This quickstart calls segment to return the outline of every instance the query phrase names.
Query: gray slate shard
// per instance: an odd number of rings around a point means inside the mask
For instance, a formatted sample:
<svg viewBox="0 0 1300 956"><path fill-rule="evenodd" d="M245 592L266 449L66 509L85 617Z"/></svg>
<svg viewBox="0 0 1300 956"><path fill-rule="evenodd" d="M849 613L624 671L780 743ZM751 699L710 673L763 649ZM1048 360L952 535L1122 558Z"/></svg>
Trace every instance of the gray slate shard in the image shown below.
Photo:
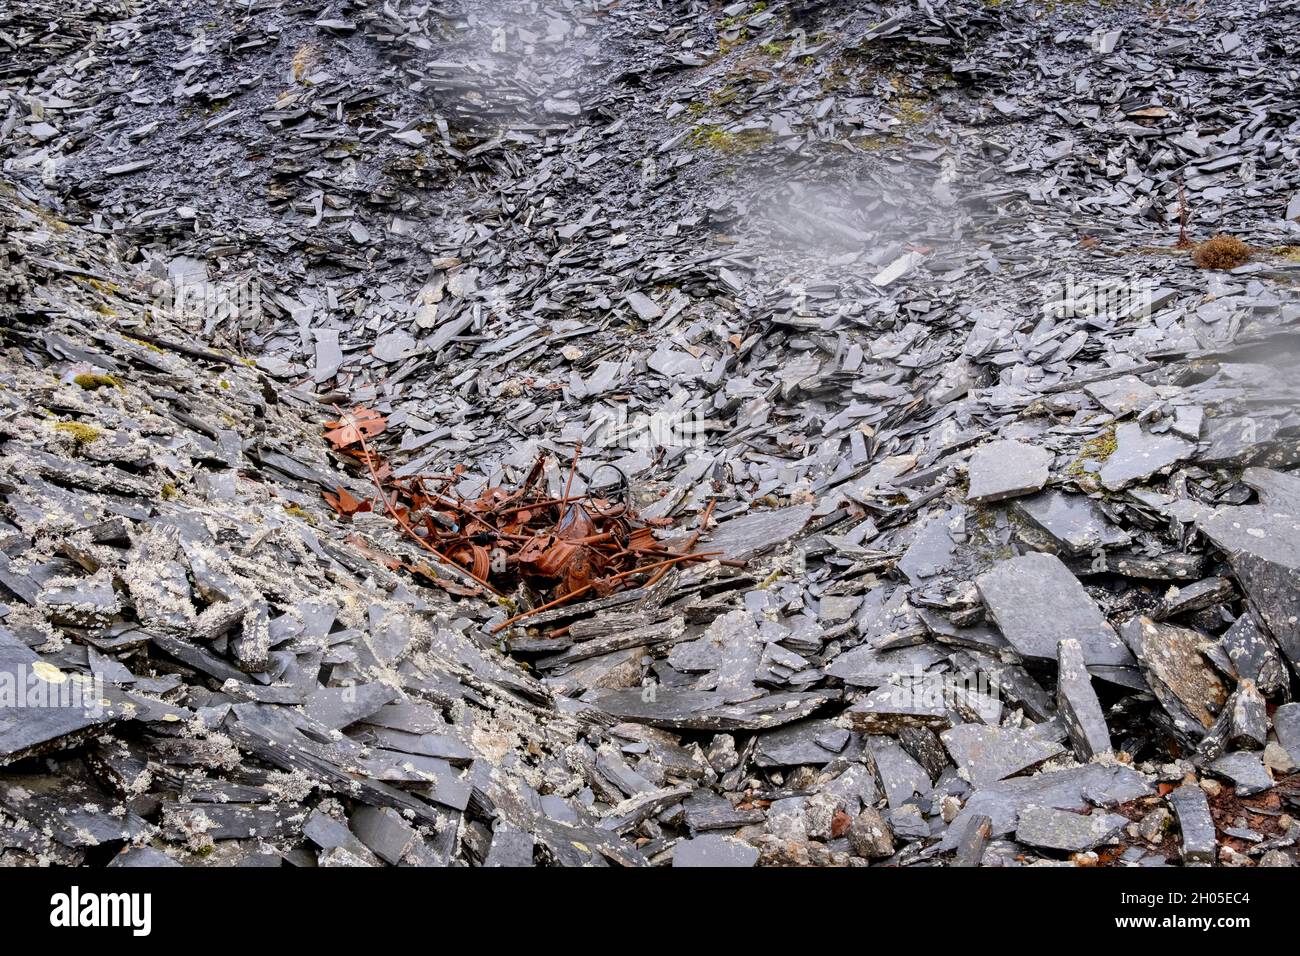
<svg viewBox="0 0 1300 956"><path fill-rule="evenodd" d="M718 661L713 683L715 692L722 694L727 702L741 702L753 698L757 693L754 682L757 676L762 654L762 647L757 626L750 614L742 610L735 610L717 618L705 633L718 647Z"/></svg>
<svg viewBox="0 0 1300 956"><path fill-rule="evenodd" d="M943 659L943 654L935 648L923 645L892 650L880 650L866 643L838 655L826 668L826 673L854 686L875 687L888 683L898 676L909 676L926 671Z"/></svg>
<svg viewBox="0 0 1300 956"><path fill-rule="evenodd" d="M1142 411L1158 400L1158 394L1156 390L1133 375L1128 375L1106 381L1085 386L1084 390L1109 412L1117 417L1121 417Z"/></svg>
<svg viewBox="0 0 1300 956"><path fill-rule="evenodd" d="M852 757L852 753L846 753L852 734L829 720L815 719L796 723L759 735L754 754L755 763L760 766L823 765L841 757Z"/></svg>
<svg viewBox="0 0 1300 956"><path fill-rule="evenodd" d="M51 775L8 775L0 784L0 808L12 816L23 820L61 845L72 848L94 846L123 841L135 842L143 839L150 831L151 825L120 802L112 799L95 786L75 778Z"/></svg>
<svg viewBox="0 0 1300 956"><path fill-rule="evenodd" d="M1243 483L1257 492L1261 503L1265 506L1295 513L1300 511L1300 477L1295 474L1261 467L1249 467L1242 472L1241 479Z"/></svg>
<svg viewBox="0 0 1300 956"><path fill-rule="evenodd" d="M951 725L954 718L943 697L936 697L924 682L907 681L900 684L885 684L858 699L844 714L844 719L854 730L869 734L896 734L904 727L910 726L941 730Z"/></svg>
<svg viewBox="0 0 1300 956"><path fill-rule="evenodd" d="M998 695L1021 709L1035 720L1041 722L1049 720L1055 713L1055 704L1052 697L1023 666L1013 663L1006 663L998 656L976 651L966 651L954 656L954 662L966 672L982 675Z"/></svg>
<svg viewBox="0 0 1300 956"><path fill-rule="evenodd" d="M1128 818L1121 815L1096 811L1087 815L1049 807L1031 806L1020 811L1015 836L1017 841L1037 847L1068 852L1086 851L1114 840L1129 822Z"/></svg>
<svg viewBox="0 0 1300 956"><path fill-rule="evenodd" d="M672 867L752 867L758 860L759 850L734 838L710 834L703 835L679 841L672 850Z"/></svg>
<svg viewBox="0 0 1300 956"><path fill-rule="evenodd" d="M270 632L269 609L265 601L255 601L246 611L242 620L240 638L234 643L235 655L239 667L250 674L266 671L270 664Z"/></svg>
<svg viewBox="0 0 1300 956"><path fill-rule="evenodd" d="M1080 767L1045 771L1029 777L1010 778L978 790L970 797L941 840L942 850L956 849L961 830L972 816L983 814L991 819L991 833L995 837L1010 833L1016 828L1020 811L1029 806L1051 807L1079 812L1095 806L1115 806L1152 793L1152 785L1142 773L1130 767L1092 763Z"/></svg>
<svg viewBox="0 0 1300 956"><path fill-rule="evenodd" d="M1098 472L1102 485L1109 491L1118 491L1138 482L1146 480L1175 464L1191 457L1195 449L1195 444L1172 434L1152 434L1137 423L1127 423L1117 426L1115 433L1116 446Z"/></svg>
<svg viewBox="0 0 1300 956"><path fill-rule="evenodd" d="M977 867L981 864L992 830L992 821L988 816L980 814L972 814L965 819L964 824L957 838L957 844L952 865L958 867Z"/></svg>
<svg viewBox="0 0 1300 956"><path fill-rule="evenodd" d="M880 785L874 770L865 763L852 763L825 785L823 791L835 801L837 807L852 815L856 814L860 807L874 805L881 797Z"/></svg>
<svg viewBox="0 0 1300 956"><path fill-rule="evenodd" d="M898 570L905 574L909 582L916 586L922 585L929 579L942 574L950 568L957 552L955 536L959 535L964 524L965 510L960 508L953 508L946 511L934 514L917 529L907 550L897 564Z"/></svg>
<svg viewBox="0 0 1300 956"><path fill-rule="evenodd" d="M1209 771L1233 781L1237 796L1252 796L1272 788L1274 784L1273 778L1257 752L1235 751L1218 757L1208 765Z"/></svg>
<svg viewBox="0 0 1300 956"><path fill-rule="evenodd" d="M1226 717L1228 729L1226 744L1229 749L1260 750L1266 746L1269 723L1266 701L1251 679L1243 678L1230 696L1220 719L1221 723Z"/></svg>
<svg viewBox="0 0 1300 956"><path fill-rule="evenodd" d="M981 446L974 452L969 465L970 486L965 500L974 504L985 504L1039 491L1048 482L1050 465L1054 456L1046 449L1013 440L999 440Z"/></svg>
<svg viewBox="0 0 1300 956"><path fill-rule="evenodd" d="M67 672L44 660L4 628L0 626L0 680L9 688L0 701L0 766L53 750L70 747L99 734L134 711L123 696L114 691L108 699L101 698L94 684L83 675Z"/></svg>
<svg viewBox="0 0 1300 956"><path fill-rule="evenodd" d="M303 835L313 842L325 852L338 851L344 852L350 860L354 862L350 865L373 866L381 865L379 859L353 833L346 824L328 815L320 810L313 810L302 827Z"/></svg>
<svg viewBox="0 0 1300 956"><path fill-rule="evenodd" d="M534 850L535 842L531 834L516 829L508 824L501 823L494 827L491 844L483 865L489 867L531 867L534 863Z"/></svg>
<svg viewBox="0 0 1300 956"><path fill-rule="evenodd" d="M808 716L824 705L840 698L839 692L831 691L778 693L737 704L727 704L725 693L658 687L650 700L641 688L594 691L591 695L592 703L610 715L619 719L665 728L722 731L759 730L780 726Z"/></svg>
<svg viewBox="0 0 1300 956"><path fill-rule="evenodd" d="M1098 699L1085 664L1082 649L1077 640L1065 639L1058 645L1057 696L1057 709L1066 727L1075 756L1082 762L1111 750L1109 731Z"/></svg>
<svg viewBox="0 0 1300 956"><path fill-rule="evenodd" d="M1132 665L1134 657L1120 640L1084 588L1059 558L1048 554L1032 553L996 563L994 568L975 579L980 595L994 620L1016 651L1028 658L1055 659L1059 641L1065 639L1079 640L1087 665Z"/></svg>
<svg viewBox="0 0 1300 956"><path fill-rule="evenodd" d="M932 782L927 772L897 741L888 737L877 736L868 738L868 747L890 807L896 810L909 802L917 795L926 796L932 791Z"/></svg>
<svg viewBox="0 0 1300 956"><path fill-rule="evenodd" d="M1216 853L1216 828L1204 790L1193 781L1180 786L1169 794L1168 799L1177 819L1181 835L1180 851L1184 861L1190 863L1213 863Z"/></svg>
<svg viewBox="0 0 1300 956"><path fill-rule="evenodd" d="M766 512L757 512L719 522L697 550L705 552L719 552L722 557L732 559L744 559L779 546L802 530L813 514L813 505L798 505Z"/></svg>
<svg viewBox="0 0 1300 956"><path fill-rule="evenodd" d="M663 311L652 299L640 292L632 291L626 294L625 299L628 304L642 321L651 321L663 316Z"/></svg>
<svg viewBox="0 0 1300 956"><path fill-rule="evenodd" d="M149 868L166 867L179 867L183 865L161 851L152 847L142 846L140 847L128 847L116 855L107 865L111 867L145 867Z"/></svg>
<svg viewBox="0 0 1300 956"><path fill-rule="evenodd" d="M108 624L121 606L112 583L112 577L105 569L90 577L78 580L74 583L46 587L39 596L39 602L49 609L50 617L57 623L70 626L85 627Z"/></svg>
<svg viewBox="0 0 1300 956"><path fill-rule="evenodd" d="M1048 536L1062 552L1071 555L1091 555L1098 549L1125 547L1132 541L1129 534L1111 524L1101 509L1091 498L1052 490L1034 496L1017 500L1012 508L1034 527Z"/></svg>
<svg viewBox="0 0 1300 956"><path fill-rule="evenodd" d="M237 744L284 771L299 771L326 786L339 787L364 799L371 805L410 811L416 819L439 826L443 819L434 806L388 784L367 778L354 776L347 768L352 761L345 755L346 745L337 740L327 745L328 733L324 728L317 728L309 735L288 716L277 711L273 705L247 703L234 706L222 725Z"/></svg>
<svg viewBox="0 0 1300 956"><path fill-rule="evenodd" d="M207 838L215 841L252 839L282 840L295 838L300 831L302 816L299 808L260 804L220 803L171 804L165 807L162 816L162 832L165 837L178 842L183 841L188 834L201 833Z"/></svg>
<svg viewBox="0 0 1300 956"><path fill-rule="evenodd" d="M700 789L691 794L685 801L685 823L693 832L721 829L732 829L763 822L765 818L763 811L756 809L740 809L728 798L708 790Z"/></svg>
<svg viewBox="0 0 1300 956"><path fill-rule="evenodd" d="M1230 580L1220 577L1204 579L1181 588L1171 588L1151 615L1154 620L1163 620L1203 609L1229 600L1235 593L1235 588Z"/></svg>
<svg viewBox="0 0 1300 956"><path fill-rule="evenodd" d="M1136 617L1124 623L1121 633L1137 655L1141 669L1152 691L1173 721L1176 729L1192 740L1198 740L1213 724L1228 695L1221 680L1210 667L1201 651L1211 645L1205 635L1189 629L1153 621L1145 617Z"/></svg>
<svg viewBox="0 0 1300 956"><path fill-rule="evenodd" d="M28 575L19 573L14 570L8 556L0 552L0 584L12 594L30 605L36 605L39 594L39 587Z"/></svg>
<svg viewBox="0 0 1300 956"><path fill-rule="evenodd" d="M1273 716L1273 723L1278 742L1289 756L1294 764L1300 767L1300 703L1290 703L1278 707Z"/></svg>
<svg viewBox="0 0 1300 956"><path fill-rule="evenodd" d="M897 734L899 742L903 749L919 763L932 778L936 778L949 767L948 755L938 736L927 727L903 726L898 729Z"/></svg>
<svg viewBox="0 0 1300 956"><path fill-rule="evenodd" d="M1264 505L1217 508L1198 523L1205 534L1227 553L1229 562L1253 609L1277 641L1293 667L1300 666L1300 631L1293 622L1300 618L1300 513Z"/></svg>
<svg viewBox="0 0 1300 956"><path fill-rule="evenodd" d="M365 806L354 811L349 821L349 826L358 839L380 858L390 864L398 864L414 846L417 839L417 833L393 808Z"/></svg>
<svg viewBox="0 0 1300 956"><path fill-rule="evenodd" d="M307 696L304 710L307 715L329 729L341 729L373 715L385 705L397 700L401 693L390 686L376 683L330 688L322 687Z"/></svg>
<svg viewBox="0 0 1300 956"><path fill-rule="evenodd" d="M939 736L963 775L977 788L1030 770L1064 751L1060 745L1043 739L1029 730L964 724L942 732Z"/></svg>
<svg viewBox="0 0 1300 956"><path fill-rule="evenodd" d="M416 347L416 340L406 332L399 331L386 334L377 338L371 351L375 358L382 362L389 363L396 362L406 357Z"/></svg>

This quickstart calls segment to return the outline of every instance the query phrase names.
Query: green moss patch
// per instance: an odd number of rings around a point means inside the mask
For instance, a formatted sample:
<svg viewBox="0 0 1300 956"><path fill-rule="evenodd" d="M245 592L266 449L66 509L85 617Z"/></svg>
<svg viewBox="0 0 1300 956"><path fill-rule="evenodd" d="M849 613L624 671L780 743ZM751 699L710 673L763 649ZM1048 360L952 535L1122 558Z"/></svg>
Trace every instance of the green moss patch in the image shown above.
<svg viewBox="0 0 1300 956"><path fill-rule="evenodd" d="M102 430L95 426L79 422L58 422L52 426L56 432L69 436L77 447L82 447L88 445L101 438L103 434Z"/></svg>

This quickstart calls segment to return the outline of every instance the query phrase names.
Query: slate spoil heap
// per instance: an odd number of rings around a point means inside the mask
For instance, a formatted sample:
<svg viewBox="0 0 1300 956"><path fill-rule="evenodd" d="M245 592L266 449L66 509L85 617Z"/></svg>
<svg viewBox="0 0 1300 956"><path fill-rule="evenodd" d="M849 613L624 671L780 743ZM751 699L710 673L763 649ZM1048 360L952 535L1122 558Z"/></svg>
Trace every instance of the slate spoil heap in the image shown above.
<svg viewBox="0 0 1300 956"><path fill-rule="evenodd" d="M26 0L0 9L0 864L114 865L957 865L1295 865L1300 804L1300 291L1300 7L1272 0L1167 7L1121 2L491 2ZM500 497L522 489L529 514L504 522ZM1226 259L1202 244L1221 235L1244 244Z"/></svg>

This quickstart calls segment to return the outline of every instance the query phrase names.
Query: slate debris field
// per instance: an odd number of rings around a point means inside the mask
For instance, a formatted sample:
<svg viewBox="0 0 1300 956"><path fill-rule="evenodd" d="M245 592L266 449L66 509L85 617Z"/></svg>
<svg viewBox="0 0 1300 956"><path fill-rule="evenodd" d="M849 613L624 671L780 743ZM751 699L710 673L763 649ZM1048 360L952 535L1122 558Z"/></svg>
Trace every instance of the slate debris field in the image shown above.
<svg viewBox="0 0 1300 956"><path fill-rule="evenodd" d="M0 5L0 864L117 866L1295 866L1300 835L1300 66L1295 2L675 2L26 0Z"/></svg>

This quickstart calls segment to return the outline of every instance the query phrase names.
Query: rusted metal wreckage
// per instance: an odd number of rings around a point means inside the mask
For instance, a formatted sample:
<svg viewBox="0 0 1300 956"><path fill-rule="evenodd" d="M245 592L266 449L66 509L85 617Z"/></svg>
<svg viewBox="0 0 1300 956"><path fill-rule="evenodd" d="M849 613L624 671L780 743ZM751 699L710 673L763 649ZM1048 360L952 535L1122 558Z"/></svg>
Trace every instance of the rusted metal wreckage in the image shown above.
<svg viewBox="0 0 1300 956"><path fill-rule="evenodd" d="M696 545L711 516L712 502L704 510L697 530L675 548L659 538L655 531L672 525L672 519L638 516L623 480L621 499L572 493L582 446L576 447L562 495L550 495L543 480L545 456L539 456L517 488L487 487L475 498L467 499L453 491L464 470L462 465L447 473L396 478L384 458L366 441L386 431L387 421L378 411L358 407L325 424L325 437L342 458L366 470L377 494L374 499L361 500L341 487L323 496L342 518L364 511L384 510L407 537L445 566L452 566L467 575L478 588L457 585L424 566L409 569L456 593L468 594L480 589L500 595L515 593L522 584L528 596L541 602L494 627L494 634L539 612L585 597L604 596L634 584L653 585L677 563L720 559L717 552L695 552Z"/></svg>

